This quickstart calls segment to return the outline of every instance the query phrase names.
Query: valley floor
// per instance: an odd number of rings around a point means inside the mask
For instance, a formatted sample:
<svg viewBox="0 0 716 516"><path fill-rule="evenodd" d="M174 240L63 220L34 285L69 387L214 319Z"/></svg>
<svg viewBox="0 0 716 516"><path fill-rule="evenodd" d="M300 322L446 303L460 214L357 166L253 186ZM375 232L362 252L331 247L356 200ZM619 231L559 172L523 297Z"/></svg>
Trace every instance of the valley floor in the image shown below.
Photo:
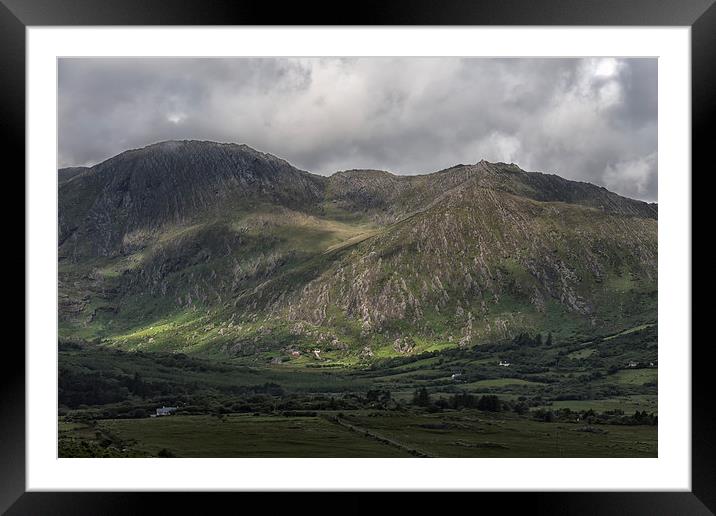
<svg viewBox="0 0 716 516"><path fill-rule="evenodd" d="M60 424L60 456L175 457L480 457L657 457L657 426L586 425L582 423L540 422L503 414L497 415L474 410L430 414L417 412L395 413L380 411L357 411L344 413L324 412L314 416L256 416L244 414L232 414L219 418L212 416L173 416L143 419L103 420L92 426L84 424Z"/></svg>
<svg viewBox="0 0 716 516"><path fill-rule="evenodd" d="M658 409L657 327L649 324L622 334L590 340L549 344L523 336L514 341L450 349L378 360L360 367L343 367L326 363L301 366L253 362L237 357L220 360L174 353L127 352L87 343L61 342L59 356L59 457L657 457ZM162 406L176 408L171 416L156 416Z"/></svg>

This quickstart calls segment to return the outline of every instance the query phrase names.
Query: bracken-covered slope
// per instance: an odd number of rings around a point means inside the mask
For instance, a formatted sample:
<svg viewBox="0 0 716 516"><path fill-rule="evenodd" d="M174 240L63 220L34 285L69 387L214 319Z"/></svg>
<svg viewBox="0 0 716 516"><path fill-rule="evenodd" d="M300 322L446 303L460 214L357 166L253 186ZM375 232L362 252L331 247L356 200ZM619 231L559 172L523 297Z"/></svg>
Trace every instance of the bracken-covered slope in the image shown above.
<svg viewBox="0 0 716 516"><path fill-rule="evenodd" d="M627 199L599 187L544 174L525 172L511 164L481 162L418 176L396 176L384 171L351 170L325 177L298 170L279 158L240 145L188 141L162 143L121 154L59 183L60 332L66 336L104 339L108 344L133 349L161 349L274 357L284 355L296 360L355 360L508 338L524 330L568 336L605 334L656 319L657 265L657 206Z"/></svg>

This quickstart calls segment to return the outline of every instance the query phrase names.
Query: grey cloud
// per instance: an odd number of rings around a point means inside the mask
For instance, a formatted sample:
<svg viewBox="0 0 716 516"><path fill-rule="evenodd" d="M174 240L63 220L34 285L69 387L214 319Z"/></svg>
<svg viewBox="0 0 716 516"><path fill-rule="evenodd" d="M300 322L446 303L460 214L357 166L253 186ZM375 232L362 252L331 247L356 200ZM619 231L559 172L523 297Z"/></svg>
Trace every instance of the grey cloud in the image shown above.
<svg viewBox="0 0 716 516"><path fill-rule="evenodd" d="M167 139L201 139L243 143L286 159L299 168L322 174L353 168L379 168L402 174L423 173L481 160L513 162L528 170L537 170L598 184L625 195L651 201L657 198L657 59L610 59L346 58L257 59L67 58L59 62L59 166L94 164L124 150Z"/></svg>

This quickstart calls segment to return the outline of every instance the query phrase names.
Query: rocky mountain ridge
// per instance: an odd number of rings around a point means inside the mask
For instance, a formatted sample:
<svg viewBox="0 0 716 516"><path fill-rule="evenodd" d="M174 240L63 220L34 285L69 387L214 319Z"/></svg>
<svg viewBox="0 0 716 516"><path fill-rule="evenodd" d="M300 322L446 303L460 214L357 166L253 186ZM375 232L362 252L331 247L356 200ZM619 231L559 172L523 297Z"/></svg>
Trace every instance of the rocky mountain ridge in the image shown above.
<svg viewBox="0 0 716 516"><path fill-rule="evenodd" d="M510 336L520 331L588 333L596 328L616 329L656 317L657 251L657 206L628 199L591 184L570 181L555 175L525 172L513 164L478 162L425 175L399 176L376 170L345 170L326 177L297 169L285 161L242 145L185 141L162 143L127 152L82 171L60 170L59 197L60 321L64 334L97 337L128 348L252 354L314 346L320 338L326 352L355 357L408 352L444 345L462 345Z"/></svg>

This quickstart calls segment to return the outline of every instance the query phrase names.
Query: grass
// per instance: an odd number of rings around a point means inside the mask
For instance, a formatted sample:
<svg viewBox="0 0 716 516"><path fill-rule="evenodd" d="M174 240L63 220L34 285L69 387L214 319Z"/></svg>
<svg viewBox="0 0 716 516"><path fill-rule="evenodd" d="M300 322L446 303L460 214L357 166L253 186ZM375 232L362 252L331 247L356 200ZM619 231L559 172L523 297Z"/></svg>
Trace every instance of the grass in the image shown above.
<svg viewBox="0 0 716 516"><path fill-rule="evenodd" d="M175 416L156 418L100 421L94 431L111 437L126 456L157 456L163 448L176 457L410 457L408 450L419 450L433 457L657 457L657 427L601 425L601 433L585 432L581 423L545 423L501 413L496 414L472 410L467 411L449 411L438 414L356 411L342 415L343 426L322 417L304 417L229 415L220 419L212 416ZM77 433L87 430L81 426L74 426L71 431ZM63 431L66 439L70 430L65 426Z"/></svg>
<svg viewBox="0 0 716 516"><path fill-rule="evenodd" d="M601 420L596 431L582 431L584 424L560 416L559 424L533 420L536 409L607 412L621 409L627 417L636 411L657 412L657 368L614 370L633 360L644 364L656 359L657 328L650 326L616 336L608 341L555 341L551 346L507 341L461 349L451 349L351 363L336 352L325 352L325 361L302 356L281 364L270 364L268 359L286 354L277 347L254 355L205 357L164 352L123 351L100 344L64 342L60 347L61 449L71 456L154 456L165 448L177 456L372 456L418 450L432 456L458 457L463 456L649 456L656 453L656 427L612 426ZM477 397L492 393L508 404L508 408L497 414L468 410L455 412L447 402L462 391ZM441 401L444 412L428 413L412 406L413 395L424 386L434 402ZM165 418L146 418L161 404L183 407L184 414ZM370 390L389 391L390 407L369 403ZM307 411L327 417L283 417L282 411ZM329 420L330 413L345 412L345 425ZM514 411L517 403L531 411L521 416ZM507 368L496 365L503 358L513 363ZM283 334L276 330L268 338L281 339ZM257 332L256 322L247 331ZM459 371L458 382L450 377ZM146 386L137 391L136 382ZM317 343L305 343L311 350Z"/></svg>
<svg viewBox="0 0 716 516"><path fill-rule="evenodd" d="M377 433L390 437L438 457L656 457L657 427L631 427L603 426L606 433L598 434L577 431L585 425L561 423L544 423L502 414L494 414L476 411L464 411L422 415L359 417L354 418L358 423L368 425Z"/></svg>
<svg viewBox="0 0 716 516"><path fill-rule="evenodd" d="M610 377L619 384L626 385L643 385L649 383L656 383L658 375L657 369L628 369L619 371Z"/></svg>
<svg viewBox="0 0 716 516"><path fill-rule="evenodd" d="M643 324L635 326L613 335L608 336L603 338L603 340L610 340L616 337L622 336L641 331L655 326L655 323L646 323L648 324Z"/></svg>
<svg viewBox="0 0 716 516"><path fill-rule="evenodd" d="M621 410L628 414L634 413L636 411L644 411L658 413L658 403L656 395L631 395L611 399L593 400L570 400L554 401L546 408L555 409L559 409L568 408L573 411L592 410L596 412L602 412L616 410Z"/></svg>
<svg viewBox="0 0 716 516"><path fill-rule="evenodd" d="M155 457L161 449L167 449L178 457L406 457L410 454L375 440L366 438L319 417L301 417L230 415L220 419L209 416L176 416L135 420L106 420L99 424L100 429L116 436L128 444L134 452Z"/></svg>
<svg viewBox="0 0 716 516"><path fill-rule="evenodd" d="M593 348L585 348L580 350L575 351L568 354L567 357L573 359L581 359L590 357L597 350Z"/></svg>
<svg viewBox="0 0 716 516"><path fill-rule="evenodd" d="M520 385L533 386L542 385L542 383L516 378L499 378L495 379L488 379L459 385L460 387L469 390L473 390L491 387L502 387L516 385Z"/></svg>
<svg viewBox="0 0 716 516"><path fill-rule="evenodd" d="M168 382L176 386L183 386L195 383L204 388L215 389L254 385L269 382L277 383L293 392L331 392L363 391L370 388L370 381L343 371L327 371L304 367L298 368L264 365L259 368L239 363L209 359L192 358L184 365L174 365L173 354L128 352L107 350L100 346L95 348L87 348L80 351L64 351L60 353L60 365L62 369L82 373L88 373L97 371L114 373L131 376L138 372L146 381L161 382Z"/></svg>

